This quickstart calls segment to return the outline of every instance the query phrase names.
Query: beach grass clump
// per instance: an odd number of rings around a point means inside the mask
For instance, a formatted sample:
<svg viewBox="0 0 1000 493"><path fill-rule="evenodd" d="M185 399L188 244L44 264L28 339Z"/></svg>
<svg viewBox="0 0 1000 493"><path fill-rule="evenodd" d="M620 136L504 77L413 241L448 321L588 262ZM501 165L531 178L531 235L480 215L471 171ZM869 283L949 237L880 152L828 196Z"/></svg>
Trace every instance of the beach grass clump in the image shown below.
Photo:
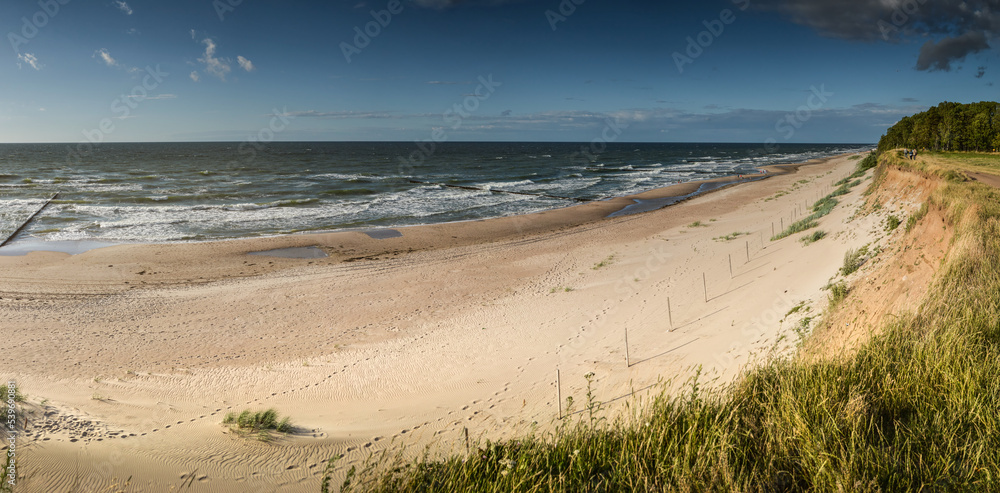
<svg viewBox="0 0 1000 493"><path fill-rule="evenodd" d="M614 261L615 255L611 255L607 257L607 258L596 264L591 268L594 270L598 270L609 265Z"/></svg>
<svg viewBox="0 0 1000 493"><path fill-rule="evenodd" d="M885 231L890 232L895 230L901 224L901 220L895 215L891 215L886 218Z"/></svg>
<svg viewBox="0 0 1000 493"><path fill-rule="evenodd" d="M916 224L926 216L928 212L928 205L925 201L918 210L907 219L907 223L905 228L905 232L909 233L916 225Z"/></svg>
<svg viewBox="0 0 1000 493"><path fill-rule="evenodd" d="M700 221L695 221L687 226L687 227L691 228L702 227L708 227L708 225L699 220Z"/></svg>
<svg viewBox="0 0 1000 493"><path fill-rule="evenodd" d="M845 253L843 266L841 267L840 272L843 276L847 276L857 271L868 259L869 252L867 244L859 249L850 249Z"/></svg>
<svg viewBox="0 0 1000 493"><path fill-rule="evenodd" d="M829 289L830 293L829 300L831 310L835 308L846 298L850 291L849 286L843 281L831 285Z"/></svg>
<svg viewBox="0 0 1000 493"><path fill-rule="evenodd" d="M349 474L343 492L450 491L574 492L579 491L818 491L997 491L1000 487L1000 391L1000 305L994 301L1000 296L1000 191L977 183L946 183L934 193L932 204L944 211L955 238L919 310L886 323L852 352L816 355L805 352L751 367L727 387L704 390L696 376L683 392L660 396L641 411L598 423L580 416L566 419L553 432L471 445L465 453L436 458L427 453L412 461L384 454ZM831 297L843 301L850 289L843 280L831 288Z"/></svg>
<svg viewBox="0 0 1000 493"><path fill-rule="evenodd" d="M826 237L827 233L824 231L820 230L804 236L799 240L807 246Z"/></svg>
<svg viewBox="0 0 1000 493"><path fill-rule="evenodd" d="M274 431L282 433L287 433L293 430L290 417L281 418L275 409L271 408L269 409L255 412L248 409L238 414L234 412L227 413L222 423L230 425L230 429L245 435L257 434L257 438L265 442L270 439L269 431Z"/></svg>
<svg viewBox="0 0 1000 493"><path fill-rule="evenodd" d="M26 396L21 392L19 388L15 386L13 394L14 402L23 402L26 400ZM4 384L5 385L0 385L0 396L2 396L2 401L6 403L9 397L9 390L8 385Z"/></svg>
<svg viewBox="0 0 1000 493"><path fill-rule="evenodd" d="M716 241L723 242L731 241L741 236L749 235L749 232L736 231L732 233L718 237L712 239Z"/></svg>

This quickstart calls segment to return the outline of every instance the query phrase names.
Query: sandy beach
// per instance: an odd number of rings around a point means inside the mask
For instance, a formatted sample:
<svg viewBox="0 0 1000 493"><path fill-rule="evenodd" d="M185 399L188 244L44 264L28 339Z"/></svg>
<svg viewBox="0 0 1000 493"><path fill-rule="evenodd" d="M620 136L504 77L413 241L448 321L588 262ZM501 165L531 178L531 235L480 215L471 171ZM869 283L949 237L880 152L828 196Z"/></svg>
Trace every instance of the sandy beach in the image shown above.
<svg viewBox="0 0 1000 493"><path fill-rule="evenodd" d="M727 383L748 363L797 348L800 319L819 316L828 301L824 286L835 275L847 250L880 240L880 215L853 217L865 187L855 187L819 225L828 237L805 247L796 234L772 243L771 233L806 215L808 208L854 170L857 161L844 156L797 166L773 167L767 179L729 186L653 212L606 218L636 201L686 195L701 185L690 184L525 216L374 231L356 231L202 243L113 246L75 255L47 252L0 258L0 316L4 320L2 368L26 395L31 418L19 445L19 491L316 491L327 459L341 455L339 474L376 452L404 445L415 451L462 449L465 428L474 437L507 437L552 426L558 415L556 379L558 369L562 395L583 403L589 372L595 397L615 409L685 383L700 365L702 382ZM221 421L227 412L270 408L291 419L296 429L267 443L233 434ZM321 258L285 258L247 253L304 246L328 255Z"/></svg>

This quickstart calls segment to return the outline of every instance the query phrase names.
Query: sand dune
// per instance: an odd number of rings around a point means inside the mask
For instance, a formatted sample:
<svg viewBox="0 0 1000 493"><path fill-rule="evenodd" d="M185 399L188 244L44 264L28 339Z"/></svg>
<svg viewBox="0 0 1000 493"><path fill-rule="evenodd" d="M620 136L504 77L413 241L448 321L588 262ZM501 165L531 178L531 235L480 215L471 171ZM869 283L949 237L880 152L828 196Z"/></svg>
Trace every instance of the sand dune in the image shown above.
<svg viewBox="0 0 1000 493"><path fill-rule="evenodd" d="M30 418L19 454L21 491L166 491L171 487L202 491L315 491L327 459L343 454L339 472L375 452L407 443L418 450L430 442L442 451L463 447L463 429L475 436L504 437L551 425L558 412L555 383L558 368L564 396L582 402L591 371L598 401L633 402L660 390L664 379L681 385L700 364L708 381L729 382L745 363L794 348L799 318L818 314L827 301L823 287L836 272L846 250L876 240L877 217L852 218L863 187L856 187L820 225L829 237L805 247L796 235L771 243L771 231L799 217L838 180L853 171L856 161L842 157L795 167L766 180L729 187L659 211L603 220L632 201L617 199L528 216L401 229L401 237L381 239L353 232L182 245L125 245L70 256L50 252L0 258L0 316L5 344L1 366L29 397ZM272 407L294 419L295 431L266 443L234 435L220 423L227 412ZM252 251L317 245L331 256L319 260L245 255ZM811 309L789 318L786 314L801 302ZM644 198L681 193L677 190L647 193ZM630 341L627 367L624 339Z"/></svg>

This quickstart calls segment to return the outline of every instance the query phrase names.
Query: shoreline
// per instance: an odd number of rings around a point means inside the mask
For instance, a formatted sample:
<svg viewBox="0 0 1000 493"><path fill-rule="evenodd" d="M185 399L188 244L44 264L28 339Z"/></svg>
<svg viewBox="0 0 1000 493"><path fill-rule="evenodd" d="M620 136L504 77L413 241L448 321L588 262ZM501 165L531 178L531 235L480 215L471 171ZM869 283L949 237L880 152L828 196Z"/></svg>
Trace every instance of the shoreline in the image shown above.
<svg viewBox="0 0 1000 493"><path fill-rule="evenodd" d="M563 211L569 216L571 210L577 213L577 217L566 217L563 225L545 222L552 227L575 227L598 221L655 211L734 186L761 181L773 177L796 172L799 167L818 164L856 154L847 153L798 163L767 165L756 169L765 171L759 176L740 179L732 175L704 180L695 180L652 189L633 194L582 202L536 212L495 217L398 226L380 226L297 232L264 236L225 238L176 242L120 243L91 238L75 240L19 240L0 248L0 259L7 257L21 257L36 253L74 256L97 250L121 247L166 247L180 245L204 245L229 242L268 243L266 248L251 249L243 253L260 255L271 250L282 250L314 246L326 250L331 242L326 237L332 235L367 234L373 239L380 240L399 237L394 235L383 238L372 236L369 232L390 231L413 231L417 229L474 223L494 223L504 228L502 222L531 223L533 217L554 213L562 215ZM515 234L528 234L539 229L515 226ZM318 239L312 244L303 244L302 238ZM720 185L703 190L708 185ZM271 247L274 242L280 245Z"/></svg>

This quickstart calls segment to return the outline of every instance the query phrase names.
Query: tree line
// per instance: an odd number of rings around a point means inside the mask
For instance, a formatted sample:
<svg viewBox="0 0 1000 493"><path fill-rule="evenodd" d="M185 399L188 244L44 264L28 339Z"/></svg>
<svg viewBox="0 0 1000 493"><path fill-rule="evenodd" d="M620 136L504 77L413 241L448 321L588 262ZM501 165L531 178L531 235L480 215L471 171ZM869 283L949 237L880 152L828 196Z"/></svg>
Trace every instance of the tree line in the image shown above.
<svg viewBox="0 0 1000 493"><path fill-rule="evenodd" d="M994 152L1000 149L1000 102L982 102L967 104L944 102L926 111L902 119L887 131L880 141L878 147L879 152L899 148L905 148L938 151L965 151Z"/></svg>

